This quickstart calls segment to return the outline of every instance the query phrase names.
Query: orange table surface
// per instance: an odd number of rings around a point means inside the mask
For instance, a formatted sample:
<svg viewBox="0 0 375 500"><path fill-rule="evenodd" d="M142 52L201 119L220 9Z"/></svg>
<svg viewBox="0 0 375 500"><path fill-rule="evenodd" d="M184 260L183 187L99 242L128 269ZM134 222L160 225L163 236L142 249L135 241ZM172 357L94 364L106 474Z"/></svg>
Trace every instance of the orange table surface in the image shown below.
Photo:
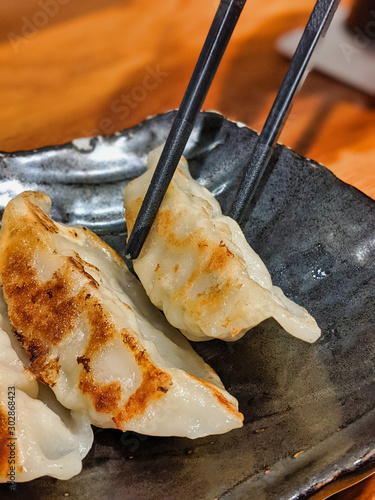
<svg viewBox="0 0 375 500"><path fill-rule="evenodd" d="M147 0L16 0L0 0L0 91L2 96L0 110L0 150L5 151L32 149L47 145L61 144L79 137L101 134L106 135L133 126L149 116L178 107L217 7L219 0L164 0L159 2ZM340 178L375 199L375 99L316 72L311 72L297 97L279 141L303 155L321 162ZM278 54L274 47L276 38L289 30L305 24L314 4L312 0L248 0L203 107L207 110L215 110L256 130L260 130L288 66L288 61ZM375 478L370 478L336 496L334 500L375 500Z"/></svg>

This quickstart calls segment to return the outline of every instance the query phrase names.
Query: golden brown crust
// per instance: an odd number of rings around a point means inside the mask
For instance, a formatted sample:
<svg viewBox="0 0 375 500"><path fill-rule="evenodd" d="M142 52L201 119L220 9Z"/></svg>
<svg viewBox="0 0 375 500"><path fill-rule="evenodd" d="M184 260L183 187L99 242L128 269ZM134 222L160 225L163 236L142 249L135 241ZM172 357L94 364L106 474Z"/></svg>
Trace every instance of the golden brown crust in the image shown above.
<svg viewBox="0 0 375 500"><path fill-rule="evenodd" d="M53 344L59 344L67 333L73 328L79 312L79 297L69 296L67 292L71 286L71 280L69 276L70 267L76 267L73 259L67 258L66 264L62 270L56 271L51 279L41 283L32 264L25 254L27 249L19 246L17 250L10 251L4 258L4 269L2 273L2 282L13 324L23 339L21 332L25 330L33 330L38 338L42 338Z"/></svg>
<svg viewBox="0 0 375 500"><path fill-rule="evenodd" d="M171 376L167 373L161 370L151 362L148 355L137 342L133 334L127 330L122 331L123 342L132 350L135 359L142 372L143 378L141 384L133 395L129 399L126 404L124 409L113 419L117 426L121 428L123 424L140 415L144 412L151 401L158 399L168 392L173 383Z"/></svg>
<svg viewBox="0 0 375 500"><path fill-rule="evenodd" d="M151 230L151 236L165 241L165 245L176 253L176 258L186 252L186 248L196 248L196 264L189 278L179 288L172 299L183 303L197 323L205 328L204 317L206 311L222 311L222 305L233 290L241 288L242 284L237 278L245 269L245 265L240 259L234 259L234 255L222 240L218 245L208 239L204 239L202 231L198 229L185 236L178 236L175 229L178 225L178 214L169 209L160 209ZM191 293L197 281L206 275L211 285L195 296ZM227 317L223 326L231 324L233 317ZM235 328L230 332L233 336L238 334L241 328ZM178 270L180 264L176 263L172 268L175 274ZM159 271L160 265L156 264L155 273ZM144 249L147 251L147 240ZM165 268L162 275L165 275ZM234 309L233 314L237 314Z"/></svg>

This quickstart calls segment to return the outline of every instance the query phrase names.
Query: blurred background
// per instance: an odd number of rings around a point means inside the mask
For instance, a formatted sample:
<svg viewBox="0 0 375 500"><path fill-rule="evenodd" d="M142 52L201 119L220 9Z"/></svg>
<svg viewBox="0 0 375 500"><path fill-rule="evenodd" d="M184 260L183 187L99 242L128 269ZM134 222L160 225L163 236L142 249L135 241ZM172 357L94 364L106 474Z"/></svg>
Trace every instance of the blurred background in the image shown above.
<svg viewBox="0 0 375 500"><path fill-rule="evenodd" d="M110 134L135 125L146 118L178 107L218 5L218 0L164 0L159 2L146 0L0 0L0 91L2 97L0 111L0 150L8 152L61 144L76 138ZM323 163L343 180L375 198L375 100L373 95L367 94L314 70L309 75L295 102L280 139L282 143L303 155ZM290 62L275 49L275 42L282 35L295 28L304 26L315 2L311 0L248 0L204 105L204 110L217 110L230 119L242 122L256 130L260 130ZM363 50L375 45L375 2L370 0L368 8L374 12L372 23L361 27L359 19L352 21L355 30L348 61L350 71L350 58L357 58ZM375 480L370 480L336 498L370 500L375 498ZM354 6L353 2L342 0L341 4L350 11Z"/></svg>
<svg viewBox="0 0 375 500"><path fill-rule="evenodd" d="M0 113L0 150L11 151L62 143L78 137L113 133L136 124L149 116L178 107L217 7L219 0L164 0L158 3L147 0L16 0L2 0L0 6L0 87L2 98ZM375 117L374 98L319 73L311 72L296 99L280 141L300 153L323 163L346 181L355 185L370 195L375 196ZM261 128L287 68L288 61L275 50L275 42L280 35L305 24L314 4L312 0L248 0L203 108L214 109L257 130ZM351 57L356 57L363 47L359 41L353 41ZM375 34L373 27L367 42L372 45ZM349 8L352 2L344 2Z"/></svg>

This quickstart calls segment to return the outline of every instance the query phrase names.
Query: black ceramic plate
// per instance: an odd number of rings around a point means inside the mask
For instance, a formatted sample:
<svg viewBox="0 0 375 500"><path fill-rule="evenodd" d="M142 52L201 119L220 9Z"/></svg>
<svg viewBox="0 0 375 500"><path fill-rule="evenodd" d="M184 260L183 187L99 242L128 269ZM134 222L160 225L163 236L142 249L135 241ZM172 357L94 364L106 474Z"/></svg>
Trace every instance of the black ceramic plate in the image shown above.
<svg viewBox="0 0 375 500"><path fill-rule="evenodd" d="M69 496L76 499L162 500L302 499L320 495L341 478L352 477L375 466L375 203L357 190L341 182L324 167L279 145L264 181L258 190L245 230L248 240L268 266L274 281L290 297L305 307L315 316L323 332L320 340L311 346L288 335L272 320L265 321L235 344L213 341L193 346L219 374L227 388L238 400L245 419L244 427L224 435L195 440L176 438L153 438L110 430L96 430L95 442L80 475L67 482L44 478L18 485L15 493L1 485L0 498L52 500ZM110 137L78 141L62 146L0 156L0 200L2 205L23 189L40 189L52 196L55 218L68 223L82 223L97 231L119 252L123 252L125 238L122 207L122 191L125 184L144 169L147 153L166 139L173 118L171 113L147 120L136 127ZM239 176L254 141L255 133L214 113L201 113L186 151L193 176L214 193L226 212L235 195Z"/></svg>

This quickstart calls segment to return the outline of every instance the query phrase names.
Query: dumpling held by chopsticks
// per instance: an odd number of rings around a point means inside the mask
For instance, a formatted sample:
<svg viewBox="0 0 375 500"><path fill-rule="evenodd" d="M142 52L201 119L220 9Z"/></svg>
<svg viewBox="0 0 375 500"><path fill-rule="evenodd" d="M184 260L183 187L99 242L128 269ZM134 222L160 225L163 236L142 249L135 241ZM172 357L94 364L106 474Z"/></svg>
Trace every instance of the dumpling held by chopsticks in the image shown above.
<svg viewBox="0 0 375 500"><path fill-rule="evenodd" d="M182 157L152 227L138 258L133 262L135 270L152 302L164 312L169 322L180 330L191 340L207 340L211 338L218 338L229 341L239 339L251 328L268 318L274 317L289 334L309 342L315 341L320 335L320 330L315 321L306 310L288 299L278 287L272 285L271 277L260 257L255 253L247 242L238 224L232 219L223 215L219 204L211 193L191 177L186 160ZM161 150L150 153L146 172L128 184L124 193L125 212L128 234L130 233L156 166Z"/></svg>

